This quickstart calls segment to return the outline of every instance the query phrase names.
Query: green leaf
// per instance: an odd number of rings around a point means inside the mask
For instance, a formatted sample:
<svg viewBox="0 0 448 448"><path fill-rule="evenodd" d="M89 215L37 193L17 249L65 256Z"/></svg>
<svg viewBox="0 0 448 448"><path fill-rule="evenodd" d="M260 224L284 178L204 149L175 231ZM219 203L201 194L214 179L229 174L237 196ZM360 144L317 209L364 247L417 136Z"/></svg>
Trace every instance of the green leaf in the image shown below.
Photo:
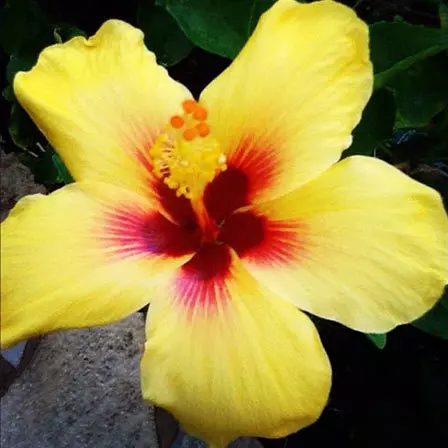
<svg viewBox="0 0 448 448"><path fill-rule="evenodd" d="M447 29L448 27L448 4L442 3L439 6L439 13L441 28Z"/></svg>
<svg viewBox="0 0 448 448"><path fill-rule="evenodd" d="M448 288L446 288L444 294L437 304L428 312L423 316L412 323L412 325L432 335L448 341L448 305L447 307Z"/></svg>
<svg viewBox="0 0 448 448"><path fill-rule="evenodd" d="M249 0L250 5L251 3L251 8L249 16L247 23L247 39L251 35L257 24L261 15L271 7L277 0ZM306 0L296 0L300 3L306 3Z"/></svg>
<svg viewBox="0 0 448 448"><path fill-rule="evenodd" d="M11 138L15 145L22 149L26 150L34 146L36 129L34 124L26 113L18 103L15 101L11 108L9 123L9 131Z"/></svg>
<svg viewBox="0 0 448 448"><path fill-rule="evenodd" d="M448 59L444 54L440 54L419 62L415 64L405 72L400 73L393 77L389 84L394 91L397 107L397 111L401 127L421 127L427 125L435 115L442 111L448 104L448 83L447 79L448 69Z"/></svg>
<svg viewBox="0 0 448 448"><path fill-rule="evenodd" d="M34 0L10 0L3 9L0 16L0 42L5 52L11 55L30 56L35 56L46 46L54 42L52 29L45 15Z"/></svg>
<svg viewBox="0 0 448 448"><path fill-rule="evenodd" d="M67 184L73 182L73 179L60 158L47 143L46 148L36 143L40 136L43 138L34 124L22 107L15 101L12 106L9 124L9 132L15 145L24 150L26 152L19 155L22 162L30 168L35 178L36 182L51 185L63 183Z"/></svg>
<svg viewBox="0 0 448 448"><path fill-rule="evenodd" d="M232 59L237 55L252 32L261 14L273 4L275 0L157 0L156 4L164 7L176 20L183 31L195 45L210 52Z"/></svg>
<svg viewBox="0 0 448 448"><path fill-rule="evenodd" d="M3 90L2 95L6 101L10 102L14 101L14 95L13 90L11 85L7 85Z"/></svg>
<svg viewBox="0 0 448 448"><path fill-rule="evenodd" d="M395 120L395 104L393 94L384 88L374 92L363 113L361 121L355 129L353 133L353 144L344 152L344 156L355 155L372 155L375 149L392 136L393 128Z"/></svg>
<svg viewBox="0 0 448 448"><path fill-rule="evenodd" d="M59 185L63 183L67 184L73 182L73 180L57 154L49 144L44 144L46 145L34 148L34 151L29 151L17 153L17 157L23 164L29 168L33 175L36 182L51 188Z"/></svg>
<svg viewBox="0 0 448 448"><path fill-rule="evenodd" d="M163 65L168 66L174 65L183 59L188 56L193 47L192 42L188 39L180 28L176 21L164 8L154 5L152 1L145 0L141 0L139 4L137 22L139 27L145 34L145 45L156 54L158 62Z"/></svg>
<svg viewBox="0 0 448 448"><path fill-rule="evenodd" d="M16 155L22 163L29 168L33 175L36 182L48 186L53 186L61 183L57 170L53 163L53 149L48 149L43 153L39 151L35 153L30 154L30 152L20 153Z"/></svg>
<svg viewBox="0 0 448 448"><path fill-rule="evenodd" d="M373 334L367 333L366 336L376 347L380 349L384 349L386 345L387 341L387 334L380 334L382 333L377 334Z"/></svg>
<svg viewBox="0 0 448 448"><path fill-rule="evenodd" d="M12 54L6 68L6 77L9 84L12 84L15 74L20 71L27 71L32 68L36 61L36 58L28 56L29 57L20 57Z"/></svg>
<svg viewBox="0 0 448 448"><path fill-rule="evenodd" d="M65 24L60 24L54 28L53 32L55 41L59 43L65 42L77 36L82 36L86 37L86 33L82 30L72 25L63 23Z"/></svg>
<svg viewBox="0 0 448 448"><path fill-rule="evenodd" d="M59 184L59 182L66 184L69 184L73 182L74 182L74 180L66 167L60 158L57 153L53 152L51 156L53 164L56 170L57 174L56 180Z"/></svg>
<svg viewBox="0 0 448 448"><path fill-rule="evenodd" d="M441 303L443 307L444 306L448 312L448 293L445 293L443 297L442 295Z"/></svg>
<svg viewBox="0 0 448 448"><path fill-rule="evenodd" d="M379 88L387 84L390 78L400 72L407 69L415 63L440 52L448 48L448 34L447 30L423 27L402 22L381 22L370 25L370 35L371 57L373 64L375 75L375 88Z"/></svg>

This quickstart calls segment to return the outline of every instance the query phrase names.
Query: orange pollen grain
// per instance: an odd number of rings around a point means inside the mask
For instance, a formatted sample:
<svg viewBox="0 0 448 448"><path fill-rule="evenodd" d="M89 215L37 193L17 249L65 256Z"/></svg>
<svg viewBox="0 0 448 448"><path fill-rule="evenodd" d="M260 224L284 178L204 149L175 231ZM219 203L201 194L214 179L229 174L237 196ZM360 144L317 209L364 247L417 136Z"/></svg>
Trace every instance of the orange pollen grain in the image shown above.
<svg viewBox="0 0 448 448"><path fill-rule="evenodd" d="M195 110L194 110L192 115L194 119L201 121L203 121L207 119L207 110L203 107L199 105L198 104Z"/></svg>
<svg viewBox="0 0 448 448"><path fill-rule="evenodd" d="M172 117L171 116L170 123L173 128L179 129L183 126L185 122L183 118L180 116L176 115Z"/></svg>
<svg viewBox="0 0 448 448"><path fill-rule="evenodd" d="M199 122L201 123L197 124L195 128L196 128L198 132L201 137L206 137L210 132L210 128L208 124L204 122Z"/></svg>
<svg viewBox="0 0 448 448"><path fill-rule="evenodd" d="M198 130L195 128L188 128L190 129L186 129L183 133L183 138L188 141L190 141L194 139L198 134Z"/></svg>
<svg viewBox="0 0 448 448"><path fill-rule="evenodd" d="M194 112L198 106L196 101L194 100L188 99L184 101L183 100L182 106L185 113L189 114Z"/></svg>

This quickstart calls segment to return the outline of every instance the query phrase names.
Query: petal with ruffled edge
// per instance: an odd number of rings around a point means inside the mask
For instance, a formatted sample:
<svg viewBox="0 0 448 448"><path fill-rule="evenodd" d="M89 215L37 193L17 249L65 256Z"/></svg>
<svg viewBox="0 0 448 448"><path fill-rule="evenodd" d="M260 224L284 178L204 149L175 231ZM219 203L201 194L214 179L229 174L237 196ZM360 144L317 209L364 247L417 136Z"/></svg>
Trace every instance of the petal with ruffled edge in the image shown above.
<svg viewBox="0 0 448 448"><path fill-rule="evenodd" d="M154 54L148 51L144 45L142 32L122 21L110 20L103 24L96 34L87 40L83 37L76 37L65 43L51 46L42 51L36 65L31 71L19 73L14 80L14 90L17 98L62 158L76 180L92 180L110 183L145 194L151 193L147 182L153 178L148 151L154 140L173 115L181 110L181 101L192 96L185 87L171 79L164 68L157 65Z"/></svg>
<svg viewBox="0 0 448 448"><path fill-rule="evenodd" d="M303 5L293 0L280 0L262 16L256 29L244 48L229 68L209 85L201 95L201 102L209 109L209 120L213 134L221 143L223 152L227 154L229 169L218 177L206 194L206 200L212 215L219 219L226 215L229 209L279 196L293 190L325 170L340 158L342 151L350 146L352 130L360 120L361 113L372 91L372 68L369 60L368 28L349 7L330 1L321 1ZM220 203L213 199L217 196L221 198Z"/></svg>
<svg viewBox="0 0 448 448"><path fill-rule="evenodd" d="M189 234L160 215L146 199L126 190L99 183L73 184L46 196L38 195L26 197L19 202L1 226L1 347L9 346L28 337L60 329L90 326L113 322L139 309L152 299L152 282L156 277L170 274L190 258L197 247L198 241L195 234Z"/></svg>
<svg viewBox="0 0 448 448"><path fill-rule="evenodd" d="M384 162L369 157L350 157L338 163L316 179L287 195L234 215L226 222L220 238L236 250L249 272L269 289L303 309L319 316L337 321L357 330L371 333L388 331L398 325L412 321L430 309L441 295L448 278L448 222L440 197L436 191L413 180Z"/></svg>
<svg viewBox="0 0 448 448"><path fill-rule="evenodd" d="M258 284L243 268L236 255L224 246L204 245L197 255L181 268L169 282L161 282L149 311L147 327L147 341L141 368L143 394L145 399L170 411L188 433L201 438L214 447L222 447L239 436L246 435L270 437L282 437L314 422L319 416L327 401L331 380L331 368L315 327L307 316L286 301L276 300Z"/></svg>

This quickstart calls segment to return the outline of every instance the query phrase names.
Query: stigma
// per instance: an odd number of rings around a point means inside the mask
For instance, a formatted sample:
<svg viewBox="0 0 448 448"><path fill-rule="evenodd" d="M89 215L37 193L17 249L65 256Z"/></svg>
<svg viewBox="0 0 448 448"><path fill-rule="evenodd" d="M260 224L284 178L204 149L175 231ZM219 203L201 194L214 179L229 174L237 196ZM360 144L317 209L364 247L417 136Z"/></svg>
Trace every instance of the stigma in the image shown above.
<svg viewBox="0 0 448 448"><path fill-rule="evenodd" d="M201 196L206 185L220 172L227 168L225 155L220 151L219 143L212 135L207 119L207 110L193 100L186 100L182 103L183 115L172 115L164 131L158 136L149 152L151 157L155 176L163 180L167 186L175 190L178 196L184 196L189 199L194 199Z"/></svg>

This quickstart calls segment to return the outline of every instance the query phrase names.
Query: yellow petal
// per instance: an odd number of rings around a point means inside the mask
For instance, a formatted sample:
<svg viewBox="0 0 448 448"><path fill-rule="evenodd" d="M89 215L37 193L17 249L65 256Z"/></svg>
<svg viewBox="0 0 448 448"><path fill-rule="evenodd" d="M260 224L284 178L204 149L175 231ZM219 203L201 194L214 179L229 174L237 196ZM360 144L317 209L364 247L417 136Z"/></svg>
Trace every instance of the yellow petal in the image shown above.
<svg viewBox="0 0 448 448"><path fill-rule="evenodd" d="M190 258L197 242L187 234L156 212L148 201L126 190L100 184L79 185L75 183L47 196L36 195L22 199L1 226L1 343L3 348L28 337L60 329L82 327L110 323L138 310L152 299L153 280L160 275L166 275Z"/></svg>
<svg viewBox="0 0 448 448"><path fill-rule="evenodd" d="M221 239L235 248L249 272L270 289L308 312L340 322L354 329L371 333L388 331L398 325L412 321L430 309L441 295L448 278L448 221L438 192L413 180L384 162L369 157L350 157L336 164L319 177L286 196L257 206L250 211L235 214L225 225Z"/></svg>
<svg viewBox="0 0 448 448"><path fill-rule="evenodd" d="M270 437L282 437L314 422L319 416L327 400L331 381L331 368L315 327L307 316L285 301L277 300L257 284L242 267L237 257L224 246L204 245L199 253L174 276L169 284L161 284L149 311L147 329L147 343L141 367L143 395L145 399L170 411L187 432L204 440L213 446L222 447L238 436L247 435Z"/></svg>
<svg viewBox="0 0 448 448"><path fill-rule="evenodd" d="M247 177L247 183L239 194L245 196L247 201L259 201L285 194L314 177L338 160L343 150L351 145L351 132L358 122L372 89L372 68L369 60L368 39L368 28L349 7L330 1L321 1L303 5L293 0L280 0L264 14L249 41L229 68L209 85L202 94L201 101L209 110L209 121L214 135L221 143L223 152L227 154L229 169L219 176L228 179L230 189L241 170Z"/></svg>
<svg viewBox="0 0 448 448"><path fill-rule="evenodd" d="M40 55L37 64L31 71L19 73L14 80L14 91L19 101L63 159L75 179L103 181L137 191L148 193L148 181L152 176L148 161L148 150L172 114L179 112L181 101L192 96L188 90L170 78L165 69L157 65L154 54L148 51L144 45L142 32L123 22L116 20L106 21L94 36L87 40L82 37L75 37L66 43L54 45L45 49Z"/></svg>

